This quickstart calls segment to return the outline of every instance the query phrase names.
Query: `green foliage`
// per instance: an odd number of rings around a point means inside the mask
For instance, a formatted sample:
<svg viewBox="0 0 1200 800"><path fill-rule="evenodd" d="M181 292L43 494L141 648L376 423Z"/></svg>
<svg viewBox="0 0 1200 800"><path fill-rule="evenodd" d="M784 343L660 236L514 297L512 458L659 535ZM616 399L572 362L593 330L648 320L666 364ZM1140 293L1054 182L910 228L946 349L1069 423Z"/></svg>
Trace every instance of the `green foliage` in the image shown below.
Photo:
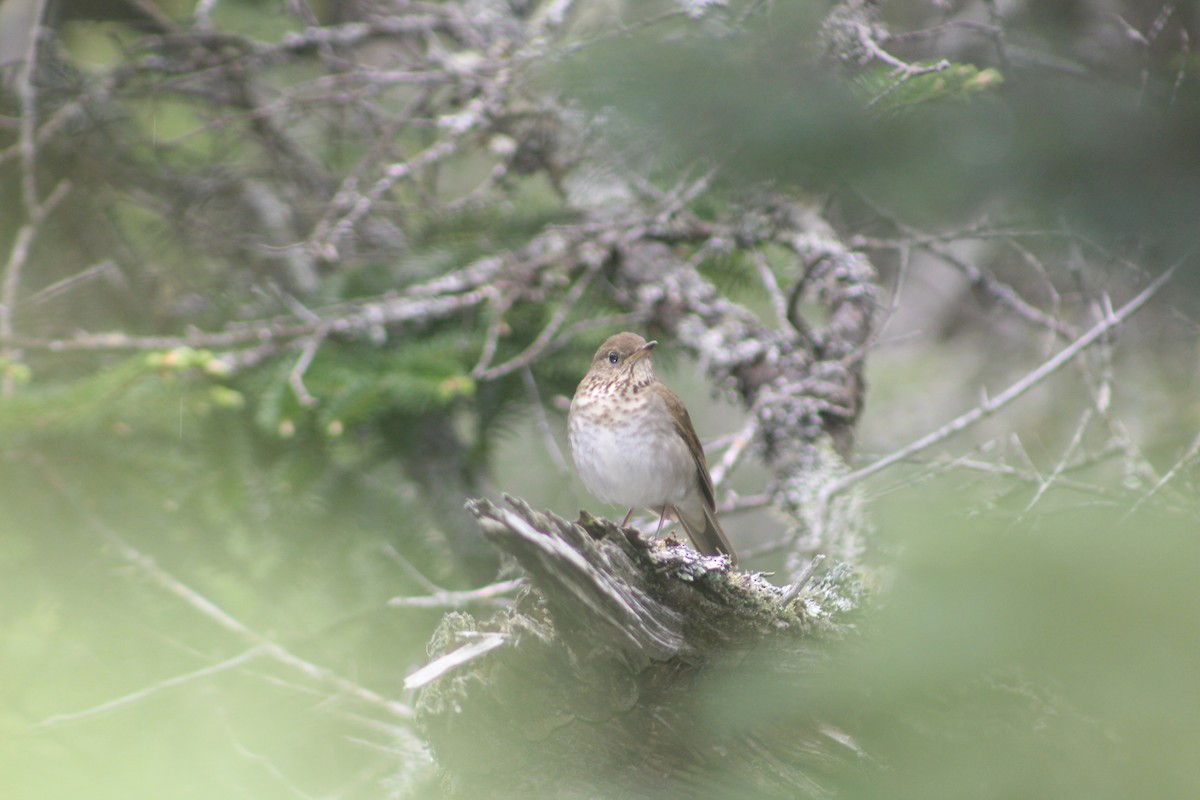
<svg viewBox="0 0 1200 800"><path fill-rule="evenodd" d="M314 401L309 408L298 397L292 377L294 363L283 359L242 380L255 398L254 417L257 427L265 434L287 439L302 431L320 437L336 438L345 432L368 428L384 416L445 413L476 396L476 383L470 376L469 358L473 356L466 333L459 331L446 332L383 347L357 342L325 342L303 376L303 382Z"/></svg>
<svg viewBox="0 0 1200 800"><path fill-rule="evenodd" d="M470 354L465 335L458 331L406 342L389 349L332 348L317 359L310 370L312 390L329 401L321 405L319 417L326 425L337 420L350 427L365 423L385 412L417 415L437 411L444 411L475 394L476 384L469 374L470 366L462 356Z"/></svg>
<svg viewBox="0 0 1200 800"><path fill-rule="evenodd" d="M1002 74L995 68L980 68L970 64L957 63L938 70L933 63L919 64L912 65L919 70L930 70L922 74L906 76L894 69L882 65L863 72L855 80L862 99L883 113L899 113L912 111L921 104L952 101L964 102L979 94L996 90L1003 82Z"/></svg>
<svg viewBox="0 0 1200 800"><path fill-rule="evenodd" d="M1200 792L1200 694L1196 690L1195 665L1200 657L1200 592L1191 570L1200 555L1193 522L1184 515L1135 514L1121 520L1121 507L1032 515L1015 524L1000 513L964 518L949 481L940 481L881 507L882 544L894 553L876 609L863 620L862 637L790 672L766 655L739 662L703 689L713 708L712 728L734 739L744 731L797 731L823 724L849 736L865 753L820 776L847 798L1014 797L1080 798L1146 796L1183 799ZM757 776L751 770L732 774L708 796L741 798Z"/></svg>
<svg viewBox="0 0 1200 800"><path fill-rule="evenodd" d="M224 409L238 408L245 400L237 391L215 382L227 372L227 365L208 351L183 348L132 356L80 375L74 380L42 381L35 368L22 370L26 387L0 405L0 433L10 442L31 441L39 437L117 438L170 435L190 419L205 418Z"/></svg>
<svg viewBox="0 0 1200 800"><path fill-rule="evenodd" d="M0 657L0 739L0 767L6 790L24 797L149 797L167 788L178 796L219 797L231 785L263 797L283 796L276 781L245 765L244 753L262 749L295 780L314 786L337 779L341 769L370 769L376 756L351 740L376 735L340 708L317 713L299 675L265 659L149 694L70 722L54 716L81 711L239 655L249 646L126 561L110 537L119 537L206 602L318 664L392 692L411 653L419 652L436 612L396 617L382 610L391 595L425 591L384 554L393 545L428 575L440 570L421 534L423 518L393 465L371 463L353 441L263 437L234 398L244 397L224 382L220 362L202 351L181 349L132 356L67 381L42 386L36 369L31 383L0 404ZM101 778L81 762L104 763Z"/></svg>

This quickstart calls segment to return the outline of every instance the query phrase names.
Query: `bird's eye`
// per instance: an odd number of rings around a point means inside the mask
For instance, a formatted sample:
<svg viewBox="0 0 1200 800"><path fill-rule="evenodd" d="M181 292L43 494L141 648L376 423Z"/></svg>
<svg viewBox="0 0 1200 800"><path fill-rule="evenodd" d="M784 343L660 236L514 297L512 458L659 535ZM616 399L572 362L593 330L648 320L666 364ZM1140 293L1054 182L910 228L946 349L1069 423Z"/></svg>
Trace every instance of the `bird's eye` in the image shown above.
<svg viewBox="0 0 1200 800"><path fill-rule="evenodd" d="M612 364L617 364L619 360L619 356L617 352L611 350L608 354L608 361Z"/></svg>

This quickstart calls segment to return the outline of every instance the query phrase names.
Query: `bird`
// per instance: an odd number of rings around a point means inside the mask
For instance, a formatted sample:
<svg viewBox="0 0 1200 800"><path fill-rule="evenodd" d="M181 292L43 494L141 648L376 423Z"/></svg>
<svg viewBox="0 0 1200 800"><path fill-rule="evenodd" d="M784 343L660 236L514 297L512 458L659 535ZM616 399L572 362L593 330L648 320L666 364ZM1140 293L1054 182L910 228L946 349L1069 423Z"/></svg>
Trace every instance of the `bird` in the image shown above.
<svg viewBox="0 0 1200 800"><path fill-rule="evenodd" d="M679 521L695 549L706 555L726 554L735 567L738 558L716 515L714 487L699 439L683 401L654 375L649 353L659 344L630 331L611 335L597 350L587 372L574 393L568 416L568 436L572 457L583 484L592 495L605 502L630 508L622 528L636 508L648 508L660 514L656 535L661 532L665 518L671 513Z"/></svg>

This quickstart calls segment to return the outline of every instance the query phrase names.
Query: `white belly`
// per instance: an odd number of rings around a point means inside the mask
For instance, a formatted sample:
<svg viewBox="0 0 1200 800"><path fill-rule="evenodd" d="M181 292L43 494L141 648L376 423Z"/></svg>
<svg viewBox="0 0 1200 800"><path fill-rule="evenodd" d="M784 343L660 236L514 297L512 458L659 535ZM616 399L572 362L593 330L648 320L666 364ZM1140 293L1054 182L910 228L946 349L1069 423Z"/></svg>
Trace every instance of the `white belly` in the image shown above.
<svg viewBox="0 0 1200 800"><path fill-rule="evenodd" d="M593 406L575 404L569 423L569 438L573 459L582 480L588 491L603 501L625 507L659 508L665 504L682 504L698 492L698 479L694 460L686 443L671 424L664 407L661 415L646 415L635 413L608 414L603 419L604 425L598 424L602 418Z"/></svg>

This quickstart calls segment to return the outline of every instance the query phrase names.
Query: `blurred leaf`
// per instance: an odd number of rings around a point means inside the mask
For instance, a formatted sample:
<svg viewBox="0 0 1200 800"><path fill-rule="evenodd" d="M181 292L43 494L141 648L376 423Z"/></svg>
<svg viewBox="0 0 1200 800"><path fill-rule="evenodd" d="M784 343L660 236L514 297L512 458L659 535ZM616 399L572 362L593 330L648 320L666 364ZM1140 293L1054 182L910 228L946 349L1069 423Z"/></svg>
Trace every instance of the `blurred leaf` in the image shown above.
<svg viewBox="0 0 1200 800"><path fill-rule="evenodd" d="M931 71L910 77L899 75L895 69L880 65L866 71L856 78L862 99L882 113L898 113L911 110L920 104L951 100L967 101L973 94L997 89L1003 81L1002 74L995 68L981 68L968 64L950 64L946 69L936 69L934 64L915 63L912 67Z"/></svg>

